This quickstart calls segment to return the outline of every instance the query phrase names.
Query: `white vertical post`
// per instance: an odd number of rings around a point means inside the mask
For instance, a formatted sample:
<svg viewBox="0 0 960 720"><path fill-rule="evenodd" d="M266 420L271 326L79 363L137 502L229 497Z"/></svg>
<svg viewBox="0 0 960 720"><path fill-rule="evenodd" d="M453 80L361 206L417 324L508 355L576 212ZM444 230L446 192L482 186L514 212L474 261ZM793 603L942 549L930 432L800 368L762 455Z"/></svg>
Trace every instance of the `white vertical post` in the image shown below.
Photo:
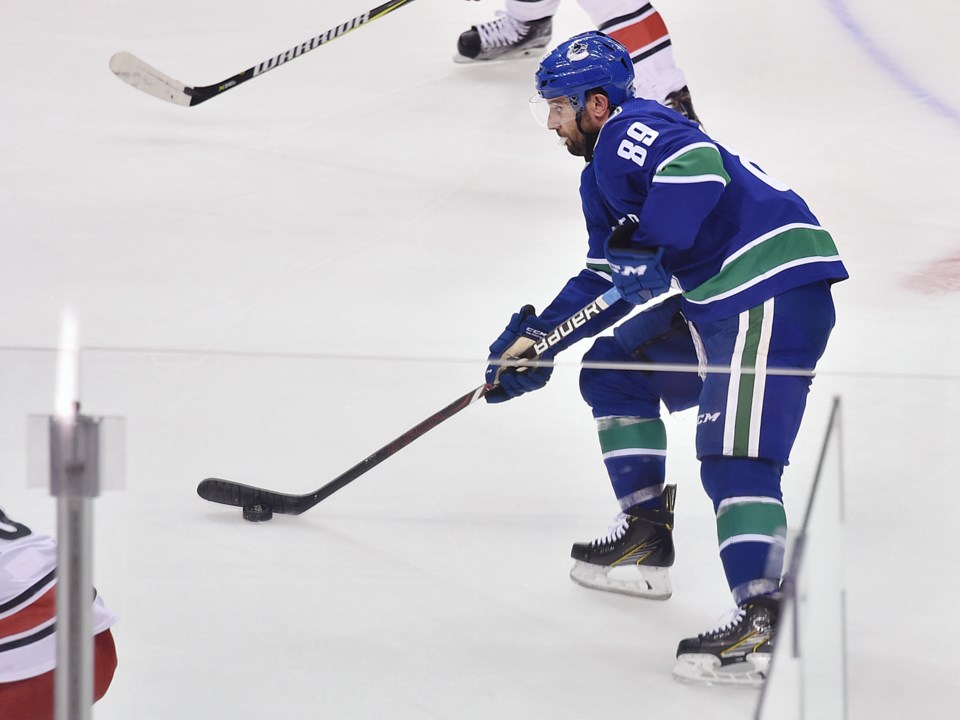
<svg viewBox="0 0 960 720"><path fill-rule="evenodd" d="M50 421L50 471L51 493L57 500L58 566L56 627L57 631L57 664L55 674L55 720L88 720L92 717L94 659L93 655L92 504L99 491L99 422L79 414L79 355L76 326L70 317L65 317L62 325L56 396L56 415Z"/></svg>

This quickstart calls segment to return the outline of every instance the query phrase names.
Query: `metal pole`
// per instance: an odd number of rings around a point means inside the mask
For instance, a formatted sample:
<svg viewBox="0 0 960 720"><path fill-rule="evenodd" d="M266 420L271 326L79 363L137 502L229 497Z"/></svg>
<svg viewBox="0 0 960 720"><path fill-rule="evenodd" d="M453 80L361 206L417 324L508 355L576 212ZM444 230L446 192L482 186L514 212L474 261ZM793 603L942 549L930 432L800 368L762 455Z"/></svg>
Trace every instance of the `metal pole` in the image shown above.
<svg viewBox="0 0 960 720"><path fill-rule="evenodd" d="M93 500L99 493L99 428L97 420L80 415L78 406L73 417L52 417L50 423L51 494L57 498L58 555L57 610L57 664L55 672L55 720L88 720L92 717L94 656L93 651L93 555L92 550Z"/></svg>

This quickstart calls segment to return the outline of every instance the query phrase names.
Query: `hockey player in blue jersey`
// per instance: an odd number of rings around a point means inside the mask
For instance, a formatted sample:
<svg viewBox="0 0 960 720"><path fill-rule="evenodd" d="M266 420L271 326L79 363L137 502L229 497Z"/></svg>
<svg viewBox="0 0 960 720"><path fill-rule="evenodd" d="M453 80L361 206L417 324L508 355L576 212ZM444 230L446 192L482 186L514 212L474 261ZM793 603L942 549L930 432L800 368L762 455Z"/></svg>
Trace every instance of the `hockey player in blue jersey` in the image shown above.
<svg viewBox="0 0 960 720"><path fill-rule="evenodd" d="M485 398L498 403L545 386L553 367L510 364L539 337L613 285L623 298L551 349L546 360L578 340L616 325L612 335L597 339L585 356L579 387L596 420L603 459L621 510L606 536L573 546L572 578L583 585L657 599L667 599L672 592L668 569L673 563L674 485L665 485L666 432L660 413L698 407L696 446L703 487L715 506L721 560L737 610L725 626L680 642L674 674L678 679L713 683L758 684L766 674L779 608L778 595L786 521L780 479L798 431L815 365L823 353L835 319L830 285L848 276L831 237L797 194L762 172L757 166L711 139L696 124L658 103L633 97L633 66L624 47L594 30L569 39L544 57L535 76L544 125L562 138L569 152L587 160L579 184L588 240L586 268L570 279L540 315L525 305L491 346L487 380L497 386ZM650 369L650 364L698 366L700 373ZM640 361L645 371L595 368ZM630 565L636 576L626 580L610 573ZM624 320L640 304L644 309Z"/></svg>

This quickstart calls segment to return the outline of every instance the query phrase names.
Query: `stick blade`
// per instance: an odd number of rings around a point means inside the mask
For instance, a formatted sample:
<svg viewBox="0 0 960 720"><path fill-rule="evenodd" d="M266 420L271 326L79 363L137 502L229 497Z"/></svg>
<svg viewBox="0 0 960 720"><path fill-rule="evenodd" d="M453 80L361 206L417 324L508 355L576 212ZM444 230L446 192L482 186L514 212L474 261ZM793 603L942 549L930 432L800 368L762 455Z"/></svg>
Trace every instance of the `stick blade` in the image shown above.
<svg viewBox="0 0 960 720"><path fill-rule="evenodd" d="M200 482L197 488L197 492L200 497L211 502L237 507L246 507L259 504L269 505L275 513L280 514L297 515L302 513L307 507L300 496L279 493L219 478L207 478Z"/></svg>
<svg viewBox="0 0 960 720"><path fill-rule="evenodd" d="M130 53L121 51L111 57L109 65L112 72L120 79L129 85L145 93L171 103L183 106L190 106L192 102L192 96L186 92L187 88L184 84L162 73Z"/></svg>

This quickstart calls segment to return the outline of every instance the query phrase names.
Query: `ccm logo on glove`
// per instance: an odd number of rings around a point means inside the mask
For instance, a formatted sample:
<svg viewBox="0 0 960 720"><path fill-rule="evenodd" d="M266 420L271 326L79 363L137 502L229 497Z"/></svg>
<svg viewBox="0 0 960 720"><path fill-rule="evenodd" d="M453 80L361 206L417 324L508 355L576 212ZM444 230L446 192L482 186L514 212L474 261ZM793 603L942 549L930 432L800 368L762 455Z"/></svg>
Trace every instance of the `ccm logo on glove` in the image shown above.
<svg viewBox="0 0 960 720"><path fill-rule="evenodd" d="M633 275L637 276L641 276L645 274L648 266L646 264L638 266L625 266L617 265L611 262L609 264L612 271L616 274L624 276L629 276ZM651 259L655 256L651 255Z"/></svg>
<svg viewBox="0 0 960 720"><path fill-rule="evenodd" d="M605 255L612 272L613 282L625 300L635 304L642 304L669 290L671 285L671 277L662 266L663 248L658 248L654 251L634 246L632 241L639 224L634 217L628 216L612 231L605 244Z"/></svg>

